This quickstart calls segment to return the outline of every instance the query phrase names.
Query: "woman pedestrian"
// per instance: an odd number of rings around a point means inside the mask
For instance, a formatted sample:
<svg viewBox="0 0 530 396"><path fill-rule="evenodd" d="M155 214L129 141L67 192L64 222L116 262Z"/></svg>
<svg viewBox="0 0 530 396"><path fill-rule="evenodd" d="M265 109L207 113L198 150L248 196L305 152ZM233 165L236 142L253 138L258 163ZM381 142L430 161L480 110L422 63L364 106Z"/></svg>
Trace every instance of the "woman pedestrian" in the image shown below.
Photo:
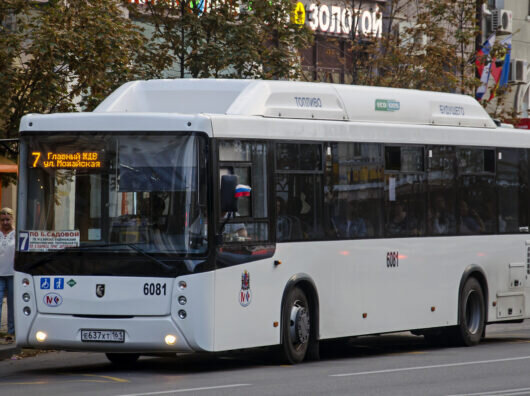
<svg viewBox="0 0 530 396"><path fill-rule="evenodd" d="M2 304L4 293L7 293L7 298L8 336L4 339L9 342L13 341L14 333L15 335L14 320L13 293L14 259L15 247L15 233L13 215L13 210L7 207L0 210L0 297L0 322L2 315Z"/></svg>

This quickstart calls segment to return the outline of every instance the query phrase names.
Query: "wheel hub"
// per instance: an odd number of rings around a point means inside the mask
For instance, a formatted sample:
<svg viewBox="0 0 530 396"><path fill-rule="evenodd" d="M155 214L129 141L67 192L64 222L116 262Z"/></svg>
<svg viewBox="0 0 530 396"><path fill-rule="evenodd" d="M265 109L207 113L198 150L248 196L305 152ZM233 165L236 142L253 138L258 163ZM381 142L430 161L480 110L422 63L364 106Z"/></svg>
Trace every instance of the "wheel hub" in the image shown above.
<svg viewBox="0 0 530 396"><path fill-rule="evenodd" d="M306 308L300 306L294 305L291 311L290 322L290 333L292 341L296 344L304 344L308 342L310 334L310 319L309 314Z"/></svg>

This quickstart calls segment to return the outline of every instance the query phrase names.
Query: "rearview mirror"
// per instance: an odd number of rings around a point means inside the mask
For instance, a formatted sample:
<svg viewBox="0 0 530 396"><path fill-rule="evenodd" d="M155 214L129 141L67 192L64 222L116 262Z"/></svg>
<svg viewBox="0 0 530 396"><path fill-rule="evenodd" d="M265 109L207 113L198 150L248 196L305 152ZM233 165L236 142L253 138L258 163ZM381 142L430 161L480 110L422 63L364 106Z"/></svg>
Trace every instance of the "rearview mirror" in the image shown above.
<svg viewBox="0 0 530 396"><path fill-rule="evenodd" d="M238 177L235 175L223 175L221 178L221 192L220 190L221 198L221 212L238 212L238 200L235 196L236 187L238 183Z"/></svg>

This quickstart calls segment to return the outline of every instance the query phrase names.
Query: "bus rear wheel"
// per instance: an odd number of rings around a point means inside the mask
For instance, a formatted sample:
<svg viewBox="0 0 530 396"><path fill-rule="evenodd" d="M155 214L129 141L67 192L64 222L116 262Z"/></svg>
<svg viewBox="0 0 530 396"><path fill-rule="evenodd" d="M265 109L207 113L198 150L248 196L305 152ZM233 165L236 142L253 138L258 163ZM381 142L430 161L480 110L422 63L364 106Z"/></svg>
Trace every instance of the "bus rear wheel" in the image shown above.
<svg viewBox="0 0 530 396"><path fill-rule="evenodd" d="M134 364L139 358L141 354L133 353L106 353L106 356L109 361L115 365L120 366L130 366Z"/></svg>
<svg viewBox="0 0 530 396"><path fill-rule="evenodd" d="M455 329L454 340L458 345L470 346L477 345L480 341L484 331L485 323L485 307L483 290L480 284L476 278L471 277L466 281L462 290L459 306L459 322Z"/></svg>
<svg viewBox="0 0 530 396"><path fill-rule="evenodd" d="M300 288L292 288L289 292L284 302L284 306L282 310L282 345L283 355L289 364L296 364L302 362L306 356L311 335L311 324L310 307L305 293Z"/></svg>

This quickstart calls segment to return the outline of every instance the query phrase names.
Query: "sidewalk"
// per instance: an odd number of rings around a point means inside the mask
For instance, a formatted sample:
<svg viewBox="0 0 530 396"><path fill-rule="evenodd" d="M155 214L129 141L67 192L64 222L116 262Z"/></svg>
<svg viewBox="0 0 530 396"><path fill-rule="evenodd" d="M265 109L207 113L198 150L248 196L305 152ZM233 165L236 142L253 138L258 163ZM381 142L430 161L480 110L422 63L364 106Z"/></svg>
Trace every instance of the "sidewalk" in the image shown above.
<svg viewBox="0 0 530 396"><path fill-rule="evenodd" d="M16 347L15 343L8 344L4 344L2 341L0 341L0 360L8 359L15 354L20 352L20 349ZM0 329L0 333L7 333L7 314L6 305L4 304L2 311L1 325ZM5 302L5 297L2 301Z"/></svg>

